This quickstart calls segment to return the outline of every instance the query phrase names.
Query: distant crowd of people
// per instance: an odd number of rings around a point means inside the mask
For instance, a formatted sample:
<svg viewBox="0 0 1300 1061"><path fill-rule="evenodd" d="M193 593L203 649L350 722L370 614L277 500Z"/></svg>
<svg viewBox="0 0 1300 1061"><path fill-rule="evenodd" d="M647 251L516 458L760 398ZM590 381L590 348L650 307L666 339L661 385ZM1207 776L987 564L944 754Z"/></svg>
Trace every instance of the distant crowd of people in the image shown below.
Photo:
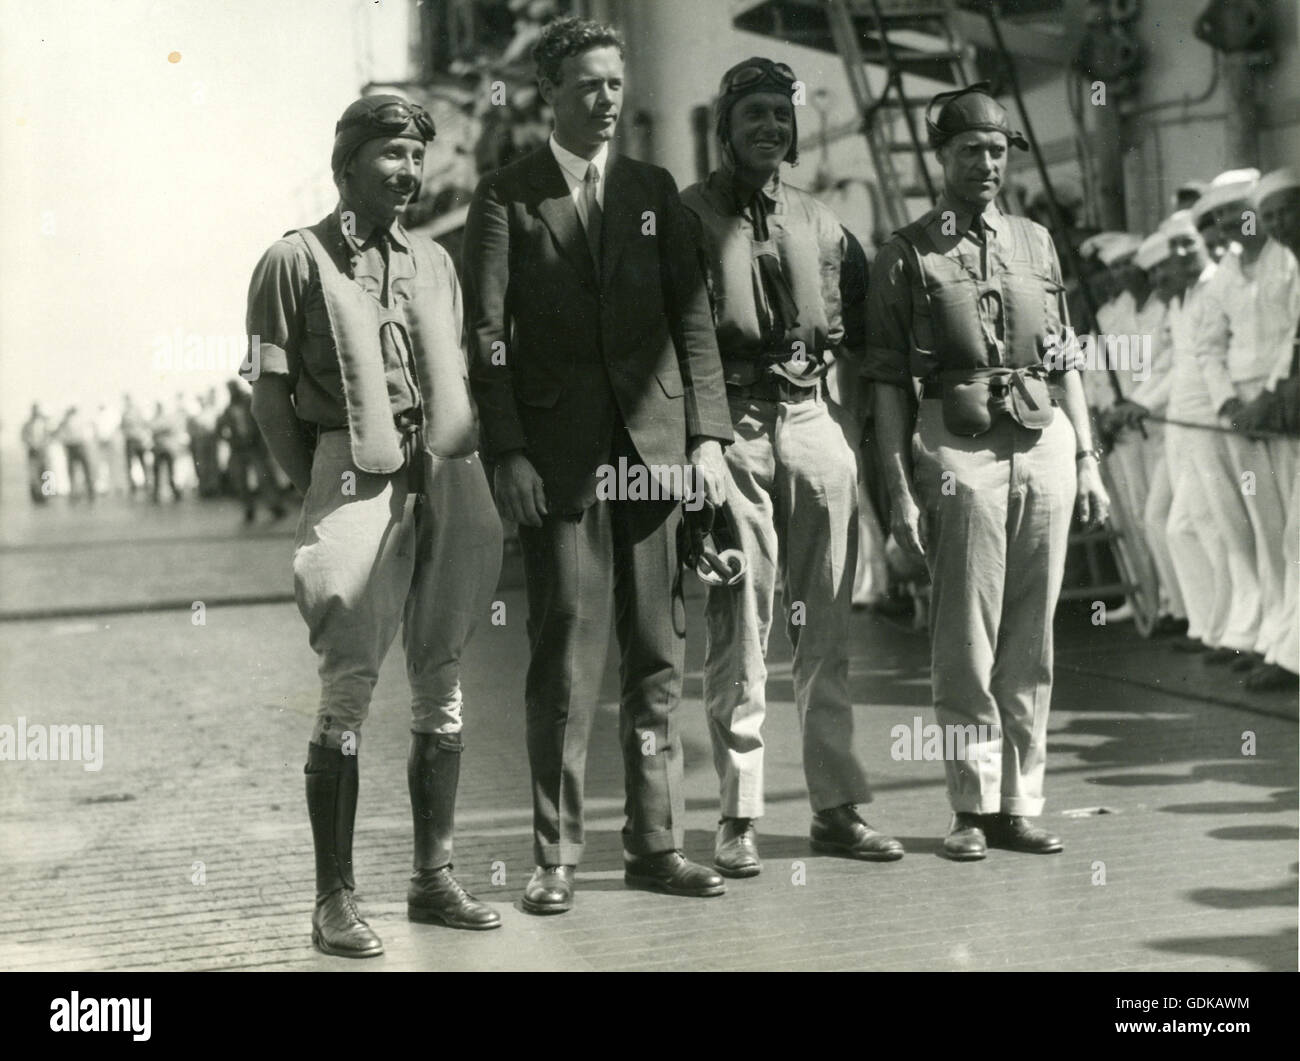
<svg viewBox="0 0 1300 1061"><path fill-rule="evenodd" d="M34 403L21 431L26 452L29 494L38 506L63 493L76 502L110 494L146 497L158 505L167 497L178 502L187 489L204 499L232 496L242 500L246 522L254 522L259 504L265 506L276 520L286 516L285 493L291 489L270 460L266 444L252 417L249 389L239 380L228 382L228 399L224 408L219 407L217 387L194 397L179 392L170 406L157 400L151 414L126 394L117 410L102 402L93 414L71 404L56 419Z"/></svg>
<svg viewBox="0 0 1300 1061"><path fill-rule="evenodd" d="M1081 374L1106 452L1104 465L1132 577L1158 590L1156 632L1174 636L1176 647L1248 673L1244 684L1253 689L1295 688L1300 664L1297 598L1300 490L1300 333L1300 176L1289 170L1236 169L1179 189L1176 210L1148 236L1105 231L1084 242L1085 277L1098 301L1098 357L1107 350L1106 338L1150 339L1149 357L1128 345L1131 364Z"/></svg>

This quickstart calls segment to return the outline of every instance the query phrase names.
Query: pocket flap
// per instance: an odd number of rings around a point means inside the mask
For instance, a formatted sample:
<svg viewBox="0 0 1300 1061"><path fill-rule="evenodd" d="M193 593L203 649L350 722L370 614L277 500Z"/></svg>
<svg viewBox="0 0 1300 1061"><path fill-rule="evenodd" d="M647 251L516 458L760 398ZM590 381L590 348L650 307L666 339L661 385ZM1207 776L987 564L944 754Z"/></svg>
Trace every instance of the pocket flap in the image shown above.
<svg viewBox="0 0 1300 1061"><path fill-rule="evenodd" d="M551 377L542 375L527 375L514 378L514 389L516 400L522 404L532 407L550 408L555 405L563 388L561 382Z"/></svg>
<svg viewBox="0 0 1300 1061"><path fill-rule="evenodd" d="M678 372L658 372L656 377L666 396L670 398L682 397L684 391L682 379Z"/></svg>
<svg viewBox="0 0 1300 1061"><path fill-rule="evenodd" d="M1032 429L1041 429L1050 425L1055 417L1055 413L1048 384L1046 380L1033 376L1021 375L1010 381L1008 409L1013 419L1024 427Z"/></svg>

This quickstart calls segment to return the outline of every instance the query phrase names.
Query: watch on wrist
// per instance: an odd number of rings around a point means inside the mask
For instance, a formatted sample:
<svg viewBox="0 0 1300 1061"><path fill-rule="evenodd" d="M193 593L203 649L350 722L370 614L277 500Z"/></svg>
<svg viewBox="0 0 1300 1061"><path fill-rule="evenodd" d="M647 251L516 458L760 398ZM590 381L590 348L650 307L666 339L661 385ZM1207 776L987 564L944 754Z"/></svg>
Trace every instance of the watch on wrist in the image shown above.
<svg viewBox="0 0 1300 1061"><path fill-rule="evenodd" d="M1102 454L1100 448L1095 447L1090 449L1082 449L1076 452L1075 458L1076 462L1082 459L1090 457L1097 460L1099 464Z"/></svg>

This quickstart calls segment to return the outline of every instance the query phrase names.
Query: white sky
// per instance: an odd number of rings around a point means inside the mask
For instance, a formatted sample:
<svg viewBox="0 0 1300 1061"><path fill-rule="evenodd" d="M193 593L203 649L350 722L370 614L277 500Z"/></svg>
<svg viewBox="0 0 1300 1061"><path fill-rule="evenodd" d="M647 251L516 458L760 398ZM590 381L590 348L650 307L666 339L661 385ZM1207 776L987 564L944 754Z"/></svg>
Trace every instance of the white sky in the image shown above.
<svg viewBox="0 0 1300 1061"><path fill-rule="evenodd" d="M118 408L124 390L145 401L222 384L230 372L156 374L153 354L163 336L231 337L242 333L247 282L259 254L286 229L317 220L334 202L328 162L335 120L365 80L406 76L406 3L396 0L0 0L0 225L7 251L0 260L0 442L12 442L33 399L54 415L72 401L91 411L103 400Z"/></svg>

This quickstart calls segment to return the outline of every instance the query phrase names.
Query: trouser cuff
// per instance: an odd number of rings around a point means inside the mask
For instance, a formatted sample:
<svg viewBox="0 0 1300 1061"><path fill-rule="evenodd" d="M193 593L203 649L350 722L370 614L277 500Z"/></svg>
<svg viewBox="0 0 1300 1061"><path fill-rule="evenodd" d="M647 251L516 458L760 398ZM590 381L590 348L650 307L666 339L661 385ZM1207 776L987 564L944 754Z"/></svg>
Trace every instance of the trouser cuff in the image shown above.
<svg viewBox="0 0 1300 1061"><path fill-rule="evenodd" d="M741 799L737 797L728 798L725 793L720 803L720 810L723 817L756 819L762 817L765 812L764 802L762 798Z"/></svg>
<svg viewBox="0 0 1300 1061"><path fill-rule="evenodd" d="M1045 798L1039 797L1018 796L1012 797L1003 796L999 808L1003 814L1031 817L1041 816L1045 802Z"/></svg>
<svg viewBox="0 0 1300 1061"><path fill-rule="evenodd" d="M646 856L684 848L684 831L675 828L648 833L637 834L623 833L623 842L625 853L635 856Z"/></svg>
<svg viewBox="0 0 1300 1061"><path fill-rule="evenodd" d="M873 802L874 797L868 785L855 788L849 788L828 792L822 791L814 795L810 790L809 799L813 812L817 813L837 807L851 804L862 805L867 805Z"/></svg>
<svg viewBox="0 0 1300 1061"><path fill-rule="evenodd" d="M534 849L534 854L536 865L543 866L552 866L565 865L576 866L580 864L585 848L585 843L563 842L556 844L539 844L535 842Z"/></svg>
<svg viewBox="0 0 1300 1061"><path fill-rule="evenodd" d="M999 795L984 795L974 794L957 796L949 793L950 804L954 812L963 813L986 814L995 814L1002 810L1003 802Z"/></svg>

